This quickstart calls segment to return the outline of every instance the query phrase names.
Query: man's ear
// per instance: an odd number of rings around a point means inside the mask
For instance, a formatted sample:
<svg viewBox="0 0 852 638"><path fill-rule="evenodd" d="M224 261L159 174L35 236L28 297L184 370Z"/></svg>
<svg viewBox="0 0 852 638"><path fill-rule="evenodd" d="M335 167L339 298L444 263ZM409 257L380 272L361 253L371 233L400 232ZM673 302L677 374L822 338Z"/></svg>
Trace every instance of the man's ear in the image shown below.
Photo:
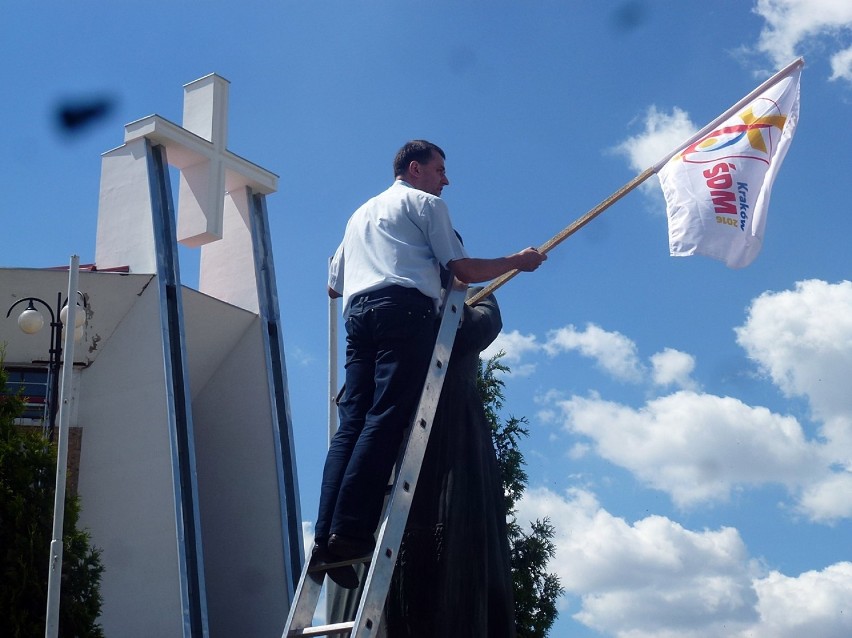
<svg viewBox="0 0 852 638"><path fill-rule="evenodd" d="M415 161L411 161L408 167L409 174L416 176L420 174L421 165L418 161L414 160Z"/></svg>

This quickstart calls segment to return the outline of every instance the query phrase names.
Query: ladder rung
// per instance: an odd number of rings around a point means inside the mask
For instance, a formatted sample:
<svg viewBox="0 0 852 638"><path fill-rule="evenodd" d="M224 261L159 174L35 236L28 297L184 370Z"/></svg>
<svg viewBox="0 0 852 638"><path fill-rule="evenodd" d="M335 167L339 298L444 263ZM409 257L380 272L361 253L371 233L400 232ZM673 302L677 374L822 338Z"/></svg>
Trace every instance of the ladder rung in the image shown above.
<svg viewBox="0 0 852 638"><path fill-rule="evenodd" d="M325 625L321 625L313 627L308 627L293 629L289 631L288 636L322 636L344 632L349 632L354 626L354 620L347 622Z"/></svg>
<svg viewBox="0 0 852 638"><path fill-rule="evenodd" d="M308 573L324 573L334 568L359 564L368 563L372 561L372 553L359 558L342 560L334 562L316 564L308 567Z"/></svg>

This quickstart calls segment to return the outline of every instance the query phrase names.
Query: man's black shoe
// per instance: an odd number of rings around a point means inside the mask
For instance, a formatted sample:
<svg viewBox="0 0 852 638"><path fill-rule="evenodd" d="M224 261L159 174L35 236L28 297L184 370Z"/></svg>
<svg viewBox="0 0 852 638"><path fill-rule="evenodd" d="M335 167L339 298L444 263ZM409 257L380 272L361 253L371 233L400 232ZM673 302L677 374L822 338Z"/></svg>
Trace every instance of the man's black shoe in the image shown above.
<svg viewBox="0 0 852 638"><path fill-rule="evenodd" d="M331 580L342 588L349 589L353 589L357 588L359 584L359 580L353 565L345 565L324 570ZM311 555L310 564L311 567L320 567L326 564L337 562L340 560L335 556L330 555L328 548L323 545L314 545Z"/></svg>
<svg viewBox="0 0 852 638"><path fill-rule="evenodd" d="M343 559L351 559L360 558L372 553L375 546L375 542L372 538L368 539L361 539L332 533L328 541L328 550L331 555Z"/></svg>

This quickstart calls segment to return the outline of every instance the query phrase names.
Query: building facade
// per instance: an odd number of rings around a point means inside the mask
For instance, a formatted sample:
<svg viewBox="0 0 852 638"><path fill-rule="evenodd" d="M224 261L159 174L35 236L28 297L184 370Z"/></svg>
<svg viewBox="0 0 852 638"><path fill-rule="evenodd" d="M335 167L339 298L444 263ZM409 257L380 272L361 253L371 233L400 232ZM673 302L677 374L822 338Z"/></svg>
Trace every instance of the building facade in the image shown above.
<svg viewBox="0 0 852 638"><path fill-rule="evenodd" d="M123 145L103 155L95 265L80 269L78 289L85 300L83 330L75 349L70 424L80 434L79 471L71 473L82 501L81 522L102 552L103 626L107 636L280 636L302 563L301 522L279 305L267 221L266 198L277 187L277 177L226 150L227 80L212 74L185 86L184 123L181 127L155 115L127 125ZM1 269L0 300L7 309L26 296L50 300L67 291L68 273L60 269ZM0 343L6 343L6 366L35 373L46 368L48 335L24 335L14 320L19 307L0 326ZM199 291L182 285L176 249L179 242L201 250ZM181 171L175 208L168 166Z"/></svg>

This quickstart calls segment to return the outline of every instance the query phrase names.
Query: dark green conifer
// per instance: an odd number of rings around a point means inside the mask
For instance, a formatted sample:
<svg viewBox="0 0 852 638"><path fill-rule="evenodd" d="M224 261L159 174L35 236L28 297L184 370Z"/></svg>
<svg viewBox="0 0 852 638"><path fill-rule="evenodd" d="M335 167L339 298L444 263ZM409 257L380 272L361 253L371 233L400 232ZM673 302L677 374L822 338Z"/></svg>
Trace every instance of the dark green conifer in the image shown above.
<svg viewBox="0 0 852 638"><path fill-rule="evenodd" d="M487 416L492 428L492 436L501 473L508 515L508 531L511 556L517 634L519 638L546 638L558 614L556 602L564 591L556 575L547 572L548 562L555 556L554 529L547 518L531 522L529 534L517 523L516 504L520 500L527 485L528 475L524 469L525 461L518 441L529 434L526 419L512 416L502 422L499 415L503 407L505 383L497 374L508 372L509 368L500 361L504 353L500 352L489 360L481 363L477 381Z"/></svg>
<svg viewBox="0 0 852 638"><path fill-rule="evenodd" d="M15 420L23 411L22 397L6 394L6 372L0 355L0 635L12 638L37 638L45 635L49 554L52 534L56 468L56 449L43 434L41 428L16 427ZM77 528L80 506L79 497L67 495L65 507L59 631L59 636L79 638L103 638L103 632L97 622L102 602L99 590L100 580L103 569L98 550L91 546L88 533Z"/></svg>

